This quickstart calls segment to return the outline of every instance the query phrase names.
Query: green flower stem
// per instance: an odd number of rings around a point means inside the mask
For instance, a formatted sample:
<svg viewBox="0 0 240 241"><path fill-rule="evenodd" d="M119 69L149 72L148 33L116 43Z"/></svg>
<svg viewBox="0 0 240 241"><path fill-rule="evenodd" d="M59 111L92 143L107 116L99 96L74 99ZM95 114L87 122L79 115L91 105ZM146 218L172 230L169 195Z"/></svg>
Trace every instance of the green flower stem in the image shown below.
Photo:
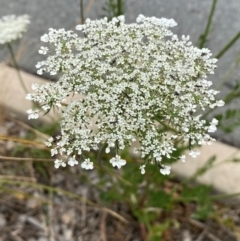
<svg viewBox="0 0 240 241"><path fill-rule="evenodd" d="M235 62L228 71L224 78L222 80L219 84L216 89L220 91L221 91L222 88L225 83L231 78L234 73L235 69L236 70L240 63L240 53L239 53Z"/></svg>
<svg viewBox="0 0 240 241"><path fill-rule="evenodd" d="M216 109L213 109L209 108L209 109L206 113L202 115L201 119L206 119L210 113L214 111Z"/></svg>
<svg viewBox="0 0 240 241"><path fill-rule="evenodd" d="M155 117L154 119L158 122L163 126L169 130L170 130L175 133L178 133L178 131L166 124L157 118Z"/></svg>
<svg viewBox="0 0 240 241"><path fill-rule="evenodd" d="M10 43L7 43L7 46L9 50L13 63L14 66L17 72L18 78L22 87L26 94L30 92L27 89L21 76L19 67L15 58L15 57L12 47Z"/></svg>
<svg viewBox="0 0 240 241"><path fill-rule="evenodd" d="M101 157L104 151L107 146L107 143L104 143L101 147L99 151L98 150L97 161L100 165L101 166L102 165L101 161Z"/></svg>
<svg viewBox="0 0 240 241"><path fill-rule="evenodd" d="M238 32L226 45L226 46L214 57L218 59L222 57L229 48L240 38L240 32Z"/></svg>
<svg viewBox="0 0 240 241"><path fill-rule="evenodd" d="M233 162L234 157L238 154L239 154L240 149L239 151L238 149L228 157L220 162L215 163L212 167L213 168L220 166L226 163Z"/></svg>
<svg viewBox="0 0 240 241"><path fill-rule="evenodd" d="M119 16L123 14L123 6L122 8L123 3L122 0L117 0L117 16Z"/></svg>
<svg viewBox="0 0 240 241"><path fill-rule="evenodd" d="M232 198L236 197L240 195L240 192L236 192L238 193L225 194L221 194L215 195L209 197L211 201L212 200L216 200L223 199Z"/></svg>
<svg viewBox="0 0 240 241"><path fill-rule="evenodd" d="M85 21L84 16L83 1L84 0L80 0L80 14L81 24L84 24Z"/></svg>
<svg viewBox="0 0 240 241"><path fill-rule="evenodd" d="M211 11L209 15L207 25L203 35L201 37L201 41L199 45L199 48L203 48L206 42L208 34L209 34L211 24L213 15L214 15L215 10L217 2L217 0L213 0L213 5L212 3Z"/></svg>

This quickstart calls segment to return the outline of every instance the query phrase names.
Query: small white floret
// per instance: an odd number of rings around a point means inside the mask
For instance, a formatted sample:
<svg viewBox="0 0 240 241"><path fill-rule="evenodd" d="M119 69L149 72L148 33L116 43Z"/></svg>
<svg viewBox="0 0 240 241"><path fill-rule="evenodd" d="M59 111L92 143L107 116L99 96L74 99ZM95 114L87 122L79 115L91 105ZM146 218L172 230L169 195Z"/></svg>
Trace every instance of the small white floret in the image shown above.
<svg viewBox="0 0 240 241"><path fill-rule="evenodd" d="M54 161L54 165L57 170L60 166L65 167L66 167L66 163L61 160L57 159Z"/></svg>
<svg viewBox="0 0 240 241"><path fill-rule="evenodd" d="M109 162L111 163L113 167L117 167L119 169L126 164L126 160L120 159L122 158L118 155L114 156L116 157L111 158Z"/></svg>
<svg viewBox="0 0 240 241"><path fill-rule="evenodd" d="M186 157L187 156L183 155L181 157L180 155L180 160L185 163L186 161Z"/></svg>
<svg viewBox="0 0 240 241"><path fill-rule="evenodd" d="M196 158L199 154L200 156L200 152L198 151L191 150L189 153L189 155L193 157L194 158Z"/></svg>
<svg viewBox="0 0 240 241"><path fill-rule="evenodd" d="M46 47L41 46L38 52L40 53L38 54L46 55L48 51L48 48Z"/></svg>
<svg viewBox="0 0 240 241"><path fill-rule="evenodd" d="M47 34L43 34L45 35L41 36L40 40L43 42L48 42L49 40L49 38Z"/></svg>
<svg viewBox="0 0 240 241"><path fill-rule="evenodd" d="M31 110L31 109L27 111L28 117L28 119L37 119L39 116L38 112L40 111L36 110Z"/></svg>
<svg viewBox="0 0 240 241"><path fill-rule="evenodd" d="M93 161L92 163L88 157L86 160L85 158L85 160L81 165L82 168L88 170L93 169Z"/></svg>
<svg viewBox="0 0 240 241"><path fill-rule="evenodd" d="M74 156L70 158L69 157L68 164L68 165L73 166L78 164L78 162L75 158L75 156Z"/></svg>
<svg viewBox="0 0 240 241"><path fill-rule="evenodd" d="M221 100L220 99L217 103L217 106L220 107L224 106L225 104L225 102Z"/></svg>
<svg viewBox="0 0 240 241"><path fill-rule="evenodd" d="M108 146L105 151L106 153L110 153L110 148Z"/></svg>
<svg viewBox="0 0 240 241"><path fill-rule="evenodd" d="M141 170L141 174L145 174L145 165L141 165L139 169Z"/></svg>
<svg viewBox="0 0 240 241"><path fill-rule="evenodd" d="M120 21L124 23L125 21L125 17L126 16L122 15L117 17Z"/></svg>
<svg viewBox="0 0 240 241"><path fill-rule="evenodd" d="M163 165L162 166L160 169L160 173L164 175L169 175L171 171L171 166L167 166Z"/></svg>

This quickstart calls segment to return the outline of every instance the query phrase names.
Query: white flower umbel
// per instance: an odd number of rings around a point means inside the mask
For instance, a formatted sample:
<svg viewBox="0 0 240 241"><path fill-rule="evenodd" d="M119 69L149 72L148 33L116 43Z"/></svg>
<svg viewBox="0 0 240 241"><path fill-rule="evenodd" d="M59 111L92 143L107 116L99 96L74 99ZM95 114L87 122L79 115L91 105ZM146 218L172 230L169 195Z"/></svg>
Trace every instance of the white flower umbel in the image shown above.
<svg viewBox="0 0 240 241"><path fill-rule="evenodd" d="M26 32L28 24L30 23L30 19L28 15L17 16L13 15L8 15L10 16L5 16L0 19L0 45L7 44L5 43L10 43L22 37L22 34Z"/></svg>
<svg viewBox="0 0 240 241"><path fill-rule="evenodd" d="M141 146L134 150L148 163L156 163L161 169L161 173L166 174L170 173L170 168L164 165L166 160L171 158L176 150L176 140L182 140L189 143L190 147L199 144L211 143L213 139L206 133L215 131L217 122L208 123L198 114L209 108L213 108L224 105L223 101L215 100L215 95L219 92L209 88L213 83L207 80L207 76L214 73L217 60L211 57L211 53L207 48L199 49L193 46L188 35L179 38L168 29L177 25L173 19L138 16L136 23L126 24L123 15L108 22L107 18L92 21L88 19L84 25L80 25L76 28L84 33L82 38L72 31L49 29L49 33L42 36L41 40L49 46L40 48L40 54L51 54L47 58L36 65L39 75L45 72L58 75L59 81L55 83L48 83L41 86L33 85L34 93L28 94L27 99L38 102L44 114L54 107L60 110L61 116L61 134L54 142L50 140L47 145L52 147L54 154L66 155L70 158L83 159L84 152L99 149L100 145L104 145L106 153L117 153L110 161L118 169L127 163L117 154L137 140ZM80 165L88 170L94 167L88 158ZM69 103L62 103L75 94L80 94L85 97L72 99ZM195 157L200 153L190 150L190 156ZM145 173L144 166L140 166L141 173ZM177 159L185 160L183 156Z"/></svg>

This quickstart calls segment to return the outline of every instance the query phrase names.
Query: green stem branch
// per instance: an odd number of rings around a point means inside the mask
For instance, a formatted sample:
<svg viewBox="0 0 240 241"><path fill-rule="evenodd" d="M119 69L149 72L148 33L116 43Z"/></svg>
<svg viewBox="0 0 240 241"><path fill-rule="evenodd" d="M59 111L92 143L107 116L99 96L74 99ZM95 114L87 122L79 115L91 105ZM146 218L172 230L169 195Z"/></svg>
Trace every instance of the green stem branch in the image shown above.
<svg viewBox="0 0 240 241"><path fill-rule="evenodd" d="M84 0L80 0L80 14L81 24L84 24L85 21L84 16L83 1Z"/></svg>
<svg viewBox="0 0 240 241"><path fill-rule="evenodd" d="M15 58L15 57L12 47L10 43L8 43L7 46L9 50L13 63L14 66L17 72L18 78L22 87L26 94L30 92L27 89L21 76L19 67Z"/></svg>
<svg viewBox="0 0 240 241"><path fill-rule="evenodd" d="M221 194L210 196L210 199L213 200L225 199L229 198L233 198L239 196L240 196L240 192L236 192L238 193L225 194Z"/></svg>
<svg viewBox="0 0 240 241"><path fill-rule="evenodd" d="M229 48L240 38L240 32L238 32L225 46L225 47L214 57L218 59L222 57Z"/></svg>
<svg viewBox="0 0 240 241"><path fill-rule="evenodd" d="M123 5L122 0L117 0L117 16L119 16L123 14L123 10L122 5Z"/></svg>
<svg viewBox="0 0 240 241"><path fill-rule="evenodd" d="M213 5L212 3L211 11L209 15L207 25L203 35L201 37L201 41L199 45L199 48L203 48L207 39L207 37L209 33L212 20L215 10L217 2L217 0L213 0Z"/></svg>

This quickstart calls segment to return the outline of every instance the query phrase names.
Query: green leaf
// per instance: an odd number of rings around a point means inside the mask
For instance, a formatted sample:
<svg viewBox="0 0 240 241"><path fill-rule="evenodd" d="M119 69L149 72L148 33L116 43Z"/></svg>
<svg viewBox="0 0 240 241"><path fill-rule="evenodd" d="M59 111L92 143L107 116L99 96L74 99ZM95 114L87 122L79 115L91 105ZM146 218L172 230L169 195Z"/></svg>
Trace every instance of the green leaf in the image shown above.
<svg viewBox="0 0 240 241"><path fill-rule="evenodd" d="M204 204L200 205L197 206L197 209L195 213L193 215L192 213L192 218L200 220L206 220L210 218L212 214L212 206L210 202L205 202Z"/></svg>
<svg viewBox="0 0 240 241"><path fill-rule="evenodd" d="M171 209L173 205L173 199L171 195L164 192L165 191L160 190L158 191L153 191L149 193L148 206L151 207L158 207L166 209Z"/></svg>
<svg viewBox="0 0 240 241"><path fill-rule="evenodd" d="M169 228L171 224L171 220L168 220L160 224L154 224L149 231L149 240L152 241L163 241L162 237L164 232Z"/></svg>
<svg viewBox="0 0 240 241"><path fill-rule="evenodd" d="M182 193L182 195L183 201L187 202L194 201L198 203L204 203L208 201L209 199L210 194L212 189L210 186L203 185L199 185L193 188L188 187L190 186L184 186Z"/></svg>
<svg viewBox="0 0 240 241"><path fill-rule="evenodd" d="M212 155L214 156L211 156L203 166L197 169L197 171L187 180L196 180L197 178L198 177L202 175L208 171L213 165L213 164L216 160L216 155Z"/></svg>

